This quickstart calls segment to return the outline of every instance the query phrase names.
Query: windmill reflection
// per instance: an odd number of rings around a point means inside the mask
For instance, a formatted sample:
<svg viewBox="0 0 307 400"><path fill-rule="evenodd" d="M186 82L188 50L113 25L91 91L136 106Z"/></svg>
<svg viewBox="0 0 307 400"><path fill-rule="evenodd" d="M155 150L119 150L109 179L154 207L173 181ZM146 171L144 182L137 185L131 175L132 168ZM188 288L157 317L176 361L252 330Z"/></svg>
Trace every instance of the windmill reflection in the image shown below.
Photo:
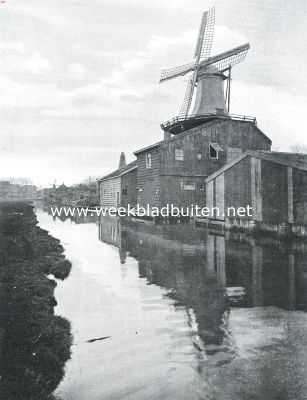
<svg viewBox="0 0 307 400"><path fill-rule="evenodd" d="M99 225L99 240L118 247L120 260L123 265L129 255L138 261L140 277L146 278L149 284L155 284L167 289L167 295L175 301L175 306L185 307L188 314L193 310L195 317L195 322L200 341L195 341L194 345L202 350L217 363L229 362L233 358L234 348L228 326L228 319L232 307L276 306L287 310L298 309L306 310L307 266L304 260L307 250L306 245L301 242L283 243L267 238L258 239L241 234L221 235L206 231L196 229L192 226L151 225L129 222L124 222L117 218L101 217ZM193 318L190 314L191 326Z"/></svg>

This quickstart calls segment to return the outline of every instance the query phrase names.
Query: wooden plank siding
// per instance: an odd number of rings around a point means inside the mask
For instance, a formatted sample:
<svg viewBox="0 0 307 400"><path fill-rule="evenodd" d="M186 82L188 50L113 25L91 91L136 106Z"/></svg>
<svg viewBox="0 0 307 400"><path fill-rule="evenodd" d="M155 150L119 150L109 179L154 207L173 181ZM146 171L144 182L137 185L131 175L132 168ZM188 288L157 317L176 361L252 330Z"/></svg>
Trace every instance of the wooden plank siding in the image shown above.
<svg viewBox="0 0 307 400"><path fill-rule="evenodd" d="M217 209L215 215L216 219L220 220L224 220L225 218L225 189L224 178L224 174L220 174L215 180L215 207L217 207Z"/></svg>
<svg viewBox="0 0 307 400"><path fill-rule="evenodd" d="M147 207L148 204L151 207L160 207L160 186L161 188L160 179L160 153L159 148L153 148L143 152L137 155L137 189L137 203L142 207ZM151 153L151 168L146 168L146 154Z"/></svg>
<svg viewBox="0 0 307 400"><path fill-rule="evenodd" d="M266 136L261 133L253 123L229 120L216 120L196 127L171 138L161 142L154 147L144 149L136 153L138 170L137 175L137 201L140 206L146 207L147 205L160 207L169 204L185 207L192 204L202 206L206 206L206 199L205 180L207 176L218 170L230 160L247 150L270 150L271 142ZM220 148L217 159L210 157L210 143ZM146 156L150 152L152 160L152 168L146 168ZM182 154L182 158L176 159L176 154ZM195 190L190 189L194 184Z"/></svg>
<svg viewBox="0 0 307 400"><path fill-rule="evenodd" d="M127 208L129 203L132 207L136 205L137 199L137 193L136 189L137 185L137 168L134 169L126 173L121 176L121 206Z"/></svg>
<svg viewBox="0 0 307 400"><path fill-rule="evenodd" d="M305 232L303 227L307 225L307 169L300 169L289 160L289 164L281 163L279 159L273 161L274 155L269 161L267 153L255 152L244 156L236 162L222 168L206 180L207 198L207 207L214 207L219 205L222 209L224 201L225 215L229 207L233 207L237 210L242 207L252 206L252 215L237 215L236 219L229 217L227 221L227 226L239 224L249 229L253 227L251 221L257 222L256 226L262 229L277 232Z"/></svg>
<svg viewBox="0 0 307 400"><path fill-rule="evenodd" d="M299 169L293 168L293 216L295 224L307 225L307 172Z"/></svg>
<svg viewBox="0 0 307 400"><path fill-rule="evenodd" d="M263 197L262 186L262 160L251 156L248 160L250 163L250 186L251 194L250 192L252 211L253 209L253 219L256 221L262 221L263 217L262 208Z"/></svg>
<svg viewBox="0 0 307 400"><path fill-rule="evenodd" d="M231 207L237 208L242 206L247 207L248 205L252 206L251 189L251 171L250 158L245 158L239 162L229 169L225 171L224 175L225 185L225 209Z"/></svg>
<svg viewBox="0 0 307 400"><path fill-rule="evenodd" d="M288 221L289 223L293 223L294 222L293 207L293 168L289 167L287 167L287 182L288 202Z"/></svg>
<svg viewBox="0 0 307 400"><path fill-rule="evenodd" d="M288 199L287 178L288 176L287 167L270 161L262 160L261 165L261 181L262 203L262 217L264 221L273 224L288 222Z"/></svg>
<svg viewBox="0 0 307 400"><path fill-rule="evenodd" d="M208 182L206 186L206 197L207 201L206 202L206 206L211 209L214 207L214 180L213 180L209 182Z"/></svg>
<svg viewBox="0 0 307 400"><path fill-rule="evenodd" d="M177 207L189 207L192 205L198 205L203 208L206 204L205 179L202 177L196 177L176 176L172 175L172 176L163 175L160 177L161 181L161 205L172 204Z"/></svg>
<svg viewBox="0 0 307 400"><path fill-rule="evenodd" d="M215 199L214 206L218 204L224 209L226 214L228 208L233 207L235 208L252 206L252 216L245 215L239 219L251 219L255 221L264 221L271 224L276 224L288 221L289 210L288 209L288 172L287 167L276 163L251 157L246 157L206 184L211 184L214 189L213 198ZM218 180L222 177L225 183L225 192L222 191L221 184L217 185Z"/></svg>
<svg viewBox="0 0 307 400"><path fill-rule="evenodd" d="M120 205L121 193L121 182L120 177L112 177L114 178L107 179L99 182L100 200L100 205L103 207L116 207Z"/></svg>
<svg viewBox="0 0 307 400"><path fill-rule="evenodd" d="M237 155L248 150L270 150L271 145L269 139L262 135L254 125L246 122L226 120L227 121L215 121L211 123L204 124L189 130L169 140L162 143L160 147L161 155L161 175L197 175L208 176L230 161L229 153L234 154L234 150L237 150ZM209 147L210 143L218 143L222 149L217 160L210 158L209 151ZM175 149L184 149L184 161L179 161L175 159Z"/></svg>
<svg viewBox="0 0 307 400"><path fill-rule="evenodd" d="M133 207L136 203L136 189L137 169L135 168L119 175L113 176L104 180L99 180L99 193L100 205L103 207L120 207L118 206L127 207L129 203Z"/></svg>

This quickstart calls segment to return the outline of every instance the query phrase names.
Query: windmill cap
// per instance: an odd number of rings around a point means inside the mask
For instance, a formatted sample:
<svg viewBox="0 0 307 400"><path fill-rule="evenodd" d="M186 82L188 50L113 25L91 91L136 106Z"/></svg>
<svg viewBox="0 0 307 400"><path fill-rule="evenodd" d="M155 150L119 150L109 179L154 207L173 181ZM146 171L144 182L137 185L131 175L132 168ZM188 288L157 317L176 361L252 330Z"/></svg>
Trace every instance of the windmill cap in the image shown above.
<svg viewBox="0 0 307 400"><path fill-rule="evenodd" d="M225 74L221 72L220 72L218 68L214 66L206 66L202 67L201 63L200 66L198 73L198 78L200 78L208 76L218 76L224 78L222 79L226 79L227 78Z"/></svg>

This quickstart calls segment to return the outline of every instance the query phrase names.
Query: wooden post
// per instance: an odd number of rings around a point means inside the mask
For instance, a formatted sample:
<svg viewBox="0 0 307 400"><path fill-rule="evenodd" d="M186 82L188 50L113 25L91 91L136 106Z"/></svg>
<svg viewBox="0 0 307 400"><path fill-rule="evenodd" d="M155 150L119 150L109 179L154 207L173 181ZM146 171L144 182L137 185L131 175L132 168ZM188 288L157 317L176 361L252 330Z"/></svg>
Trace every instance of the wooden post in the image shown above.
<svg viewBox="0 0 307 400"><path fill-rule="evenodd" d="M226 279L225 258L225 237L223 236L216 236L216 249L215 247L216 255L216 261L217 265L216 267L217 275L217 279L219 283L225 287L226 287Z"/></svg>
<svg viewBox="0 0 307 400"><path fill-rule="evenodd" d="M253 219L257 221L262 221L262 203L261 182L261 159L258 159L254 157L251 157L251 196Z"/></svg>
<svg viewBox="0 0 307 400"><path fill-rule="evenodd" d="M207 271L210 275L215 274L215 236L211 234L208 234L207 239L206 259L206 265Z"/></svg>
<svg viewBox="0 0 307 400"><path fill-rule="evenodd" d="M225 220L225 212L224 187L224 175L222 172L222 174L218 176L215 180L216 183L215 188L216 198L215 205L218 209L218 214L216 214L216 219L223 220Z"/></svg>
<svg viewBox="0 0 307 400"><path fill-rule="evenodd" d="M263 276L262 272L263 268L263 251L261 247L256 245L252 245L252 280L253 302L253 306L262 306L263 304L263 286L262 282Z"/></svg>
<svg viewBox="0 0 307 400"><path fill-rule="evenodd" d="M295 278L295 261L293 253L288 256L289 260L289 278L288 276L289 284L289 301L288 306L290 310L294 310L296 305L296 297Z"/></svg>
<svg viewBox="0 0 307 400"><path fill-rule="evenodd" d="M291 167L287 167L287 180L288 200L288 223L292 223L291 224L294 222L293 209L293 168Z"/></svg>
<svg viewBox="0 0 307 400"><path fill-rule="evenodd" d="M208 208L212 209L214 205L213 198L213 188L214 190L213 184L213 180L209 182L208 183L206 186L206 204Z"/></svg>
<svg viewBox="0 0 307 400"><path fill-rule="evenodd" d="M227 94L228 106L227 104L228 112L229 114L230 112L230 103L231 87L231 65L229 68L228 82L227 91L228 92Z"/></svg>

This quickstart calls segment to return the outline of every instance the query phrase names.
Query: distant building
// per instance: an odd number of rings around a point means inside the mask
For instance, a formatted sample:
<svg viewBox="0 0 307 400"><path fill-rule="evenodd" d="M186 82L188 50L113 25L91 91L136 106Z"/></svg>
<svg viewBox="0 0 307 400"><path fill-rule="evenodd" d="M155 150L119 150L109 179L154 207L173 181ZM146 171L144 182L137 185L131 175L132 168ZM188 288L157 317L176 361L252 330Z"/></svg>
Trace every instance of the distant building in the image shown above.
<svg viewBox="0 0 307 400"><path fill-rule="evenodd" d="M66 186L64 183L56 188L55 184L52 188L45 189L40 193L45 203L61 205L72 206L97 206L98 202L97 186L96 182L90 182L88 183L83 183L72 186Z"/></svg>
<svg viewBox="0 0 307 400"><path fill-rule="evenodd" d="M8 181L0 181L0 199L3 200L8 199L10 190L10 182Z"/></svg>
<svg viewBox="0 0 307 400"><path fill-rule="evenodd" d="M271 141L257 126L254 120L234 119L227 117L215 118L205 122L194 121L194 125L183 132L168 129L164 127L166 134L164 140L134 152L137 158L137 203L145 207L149 205L158 207L168 204L173 204L177 206L188 206L192 204L202 206L206 205L206 198L205 181L208 176L241 155L248 150L271 150Z"/></svg>
<svg viewBox="0 0 307 400"><path fill-rule="evenodd" d="M36 186L27 184L25 185L17 184L13 184L8 181L0 181L0 200L35 200L37 197L37 190Z"/></svg>
<svg viewBox="0 0 307 400"><path fill-rule="evenodd" d="M227 224L254 228L255 224L262 229L278 232L282 229L290 229L299 234L306 234L304 226L307 226L307 156L292 153L265 152L261 151L248 151L234 161L229 163L208 177L206 181L207 195L207 207L216 207L223 212L213 216L213 219L223 221ZM247 207L249 204L252 208L251 216L245 215L235 217L229 216L227 211L229 207Z"/></svg>
<svg viewBox="0 0 307 400"><path fill-rule="evenodd" d="M37 195L37 189L35 185L32 185L29 184L25 185L19 186L19 192L23 198L30 199L36 199Z"/></svg>
<svg viewBox="0 0 307 400"><path fill-rule="evenodd" d="M137 167L136 160L126 165L125 160L123 153L122 152L120 159L119 168L115 171L105 176L98 180L99 194L99 201L101 206L106 207L127 207L129 203L132 207L136 204L136 189L137 171Z"/></svg>

